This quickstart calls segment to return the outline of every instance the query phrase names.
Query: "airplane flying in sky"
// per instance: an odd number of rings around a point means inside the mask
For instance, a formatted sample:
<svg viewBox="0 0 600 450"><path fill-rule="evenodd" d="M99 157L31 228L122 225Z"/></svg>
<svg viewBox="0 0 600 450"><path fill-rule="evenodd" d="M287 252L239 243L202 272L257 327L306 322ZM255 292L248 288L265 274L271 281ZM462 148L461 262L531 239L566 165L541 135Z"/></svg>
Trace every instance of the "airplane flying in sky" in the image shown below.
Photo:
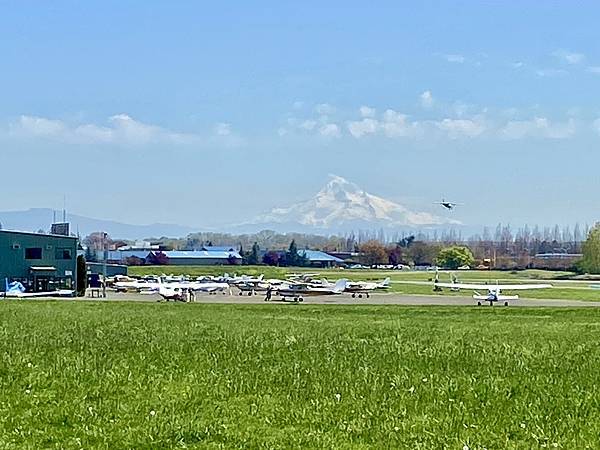
<svg viewBox="0 0 600 450"><path fill-rule="evenodd" d="M460 206L461 204L444 200L443 198L442 201L438 202L436 202L434 203L440 205L449 210L453 210L456 206Z"/></svg>
<svg viewBox="0 0 600 450"><path fill-rule="evenodd" d="M474 292L473 298L477 300L477 304L481 307L482 301L488 301L491 307L496 302L502 302L503 300L505 306L508 306L510 300L515 300L519 299L519 295L502 295L502 291L530 290L533 289L545 289L554 287L550 284L494 284L482 284L460 283L445 283L435 282L434 285L437 288L464 289L473 290ZM478 293L477 290L487 290L487 295Z"/></svg>

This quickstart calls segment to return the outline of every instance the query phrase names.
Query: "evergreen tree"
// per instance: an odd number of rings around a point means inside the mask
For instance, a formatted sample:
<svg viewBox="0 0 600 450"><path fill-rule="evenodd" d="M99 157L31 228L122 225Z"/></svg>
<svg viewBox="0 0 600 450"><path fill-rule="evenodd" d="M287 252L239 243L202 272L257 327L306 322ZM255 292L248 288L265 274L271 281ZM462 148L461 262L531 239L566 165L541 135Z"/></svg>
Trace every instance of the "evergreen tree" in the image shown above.
<svg viewBox="0 0 600 450"><path fill-rule="evenodd" d="M242 264L247 264L247 259L242 245L240 242L239 252L238 252L239 254L242 258Z"/></svg>
<svg viewBox="0 0 600 450"><path fill-rule="evenodd" d="M259 256L260 248L257 242L254 242L250 253L247 258L247 263L250 265L257 265L259 262Z"/></svg>
<svg viewBox="0 0 600 450"><path fill-rule="evenodd" d="M87 269L86 260L84 256L81 255L77 257L77 271L76 275L77 283L77 296L81 297L85 296L85 294L87 287Z"/></svg>
<svg viewBox="0 0 600 450"><path fill-rule="evenodd" d="M299 255L298 253L297 246L295 240L292 240L286 253L286 265L289 266L298 266Z"/></svg>

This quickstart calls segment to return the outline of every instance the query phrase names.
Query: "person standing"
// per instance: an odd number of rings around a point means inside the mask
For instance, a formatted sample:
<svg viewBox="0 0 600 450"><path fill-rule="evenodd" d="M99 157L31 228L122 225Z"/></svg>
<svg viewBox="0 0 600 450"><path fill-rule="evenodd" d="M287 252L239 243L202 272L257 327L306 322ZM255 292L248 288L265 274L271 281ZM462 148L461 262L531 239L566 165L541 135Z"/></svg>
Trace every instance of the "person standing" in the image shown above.
<svg viewBox="0 0 600 450"><path fill-rule="evenodd" d="M266 292L265 301L271 301L272 293L272 287L270 284L267 288Z"/></svg>

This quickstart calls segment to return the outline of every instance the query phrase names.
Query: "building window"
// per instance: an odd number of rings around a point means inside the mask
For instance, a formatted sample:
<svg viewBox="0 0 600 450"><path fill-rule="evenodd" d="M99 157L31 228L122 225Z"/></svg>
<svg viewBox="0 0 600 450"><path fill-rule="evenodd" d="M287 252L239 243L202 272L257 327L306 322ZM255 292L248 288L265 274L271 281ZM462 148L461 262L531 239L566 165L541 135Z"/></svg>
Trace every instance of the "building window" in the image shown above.
<svg viewBox="0 0 600 450"><path fill-rule="evenodd" d="M37 260L42 259L42 248L26 248L25 251L25 259L33 260Z"/></svg>
<svg viewBox="0 0 600 450"><path fill-rule="evenodd" d="M72 256L71 249L65 248L57 248L55 251L55 259L60 260L71 260Z"/></svg>

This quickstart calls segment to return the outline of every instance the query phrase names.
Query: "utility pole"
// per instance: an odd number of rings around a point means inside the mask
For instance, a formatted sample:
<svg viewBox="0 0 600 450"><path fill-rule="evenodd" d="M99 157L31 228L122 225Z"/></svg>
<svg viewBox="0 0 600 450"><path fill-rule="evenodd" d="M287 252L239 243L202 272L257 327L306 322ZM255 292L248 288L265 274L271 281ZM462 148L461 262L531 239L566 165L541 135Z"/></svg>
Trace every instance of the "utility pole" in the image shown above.
<svg viewBox="0 0 600 450"><path fill-rule="evenodd" d="M106 289L107 267L107 233L103 231L102 238L103 260L103 277L102 292L103 298L106 298Z"/></svg>

